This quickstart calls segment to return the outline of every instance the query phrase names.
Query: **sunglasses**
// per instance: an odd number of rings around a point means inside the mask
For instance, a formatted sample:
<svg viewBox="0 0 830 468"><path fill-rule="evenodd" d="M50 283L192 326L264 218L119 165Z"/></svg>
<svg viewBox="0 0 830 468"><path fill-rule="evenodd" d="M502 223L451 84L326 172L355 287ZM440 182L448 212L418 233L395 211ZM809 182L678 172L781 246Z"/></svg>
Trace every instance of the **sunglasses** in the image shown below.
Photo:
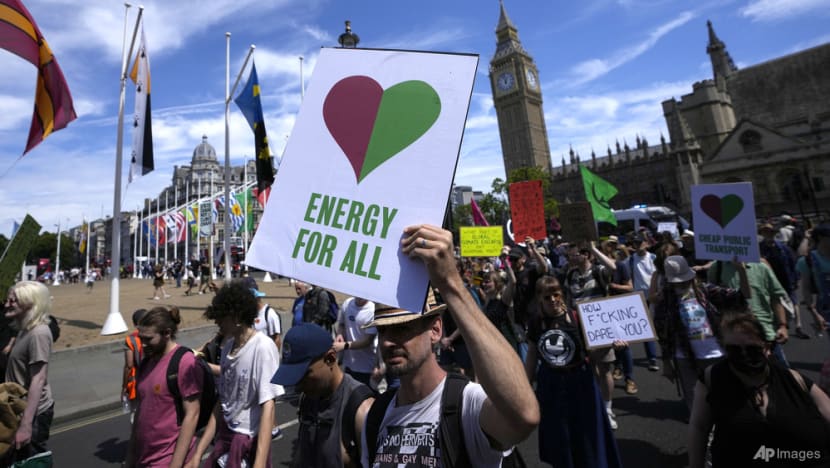
<svg viewBox="0 0 830 468"><path fill-rule="evenodd" d="M763 345L725 345L724 347L728 355L743 355L749 358L758 358L763 357L765 349Z"/></svg>

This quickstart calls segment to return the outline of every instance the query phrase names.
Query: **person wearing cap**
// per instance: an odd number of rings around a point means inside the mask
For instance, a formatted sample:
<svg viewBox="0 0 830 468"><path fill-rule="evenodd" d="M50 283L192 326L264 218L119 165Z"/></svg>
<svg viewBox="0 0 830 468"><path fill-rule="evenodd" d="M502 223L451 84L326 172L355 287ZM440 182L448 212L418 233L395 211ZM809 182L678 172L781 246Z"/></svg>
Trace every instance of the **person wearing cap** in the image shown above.
<svg viewBox="0 0 830 468"><path fill-rule="evenodd" d="M214 446L205 466L213 467L220 458L225 460L225 466L239 467L243 460L250 466L259 467L271 466L270 456L275 398L284 393L283 387L270 383L279 366L279 353L275 344L270 338L256 331L253 326L257 315L257 301L247 286L237 280L221 286L205 313L205 317L215 322L225 340L221 348L220 370L217 407L213 412L196 449L194 459L199 461L213 440Z"/></svg>
<svg viewBox="0 0 830 468"><path fill-rule="evenodd" d="M360 466L361 433L366 416L374 400L371 389L343 372L338 365L337 352L331 334L316 324L302 323L290 328L285 337L283 362L270 382L292 388L301 395L298 411L299 430L291 466L300 467L331 468L355 467Z"/></svg>
<svg viewBox="0 0 830 468"><path fill-rule="evenodd" d="M351 297L344 301L338 315L336 326L335 351L343 353L343 364L345 372L361 383L369 385L372 374L377 364L376 341L377 330L363 327L373 320L375 304L365 298Z"/></svg>
<svg viewBox="0 0 830 468"><path fill-rule="evenodd" d="M524 328L528 317L528 308L535 294L535 285L538 278L548 273L547 264L536 247L536 241L531 237L526 237L524 241L527 251L518 246L514 246L510 252L509 257L516 279L516 289L514 297L514 321Z"/></svg>
<svg viewBox="0 0 830 468"><path fill-rule="evenodd" d="M751 294L746 270L740 262L734 264L740 278L740 290L719 287L708 283L700 284L696 281L696 274L680 254L666 257L664 264L665 283L660 302L654 303L654 323L664 361L664 375L671 380L676 380L687 409L691 411L694 400L693 392L698 377L705 368L723 358L724 354L716 339L718 332L717 326L724 310L743 310L746 306L746 300Z"/></svg>
<svg viewBox="0 0 830 468"><path fill-rule="evenodd" d="M255 319L253 329L264 334L274 341L278 351L281 349L281 335L282 333L281 320L277 312L268 304L264 302L265 293L262 292L255 288L250 288L251 292L257 300L258 311ZM275 411L272 433L272 439L278 439L282 437L282 433L277 420ZM239 280L244 286L249 287L251 283L243 278Z"/></svg>
<svg viewBox="0 0 830 468"><path fill-rule="evenodd" d="M801 304L811 312L814 320L814 326L818 335L822 335L830 318L830 223L823 223L813 228L810 234L811 240L815 247L798 260L796 267L801 276L800 282ZM817 299L814 306L811 299L814 293Z"/></svg>
<svg viewBox="0 0 830 468"><path fill-rule="evenodd" d="M439 458L443 452L436 450L435 443L440 437L438 423L441 418L441 396L448 377L436 360L433 350L441 338L443 324L440 312L446 309L452 314L466 342L477 373L478 383L468 383L464 386L461 400L461 431L471 467L498 468L506 451L529 436L539 422L539 406L517 355L472 299L455 267L451 232L429 225L418 225L405 228L402 243L402 253L425 264L433 287L437 288L445 304L440 306L429 301L424 311L409 311L376 303L374 320L369 324L378 330L380 352L389 373L400 377L401 385L395 393L385 398L385 409L377 399L369 413L363 437L362 463L364 467L392 466L390 461L403 455L414 454L421 465L446 466ZM366 433L373 418L377 418L377 437L371 438Z"/></svg>
<svg viewBox="0 0 830 468"><path fill-rule="evenodd" d="M811 337L804 333L801 327L800 313L797 306L798 302L797 296L798 276L796 269L796 258L794 252L785 244L775 239L775 227L771 224L765 223L760 226L758 231L761 237L759 244L760 255L767 263L772 270L782 287L787 291L790 301L784 304L790 313L794 315L796 328L794 335L799 338L806 339Z"/></svg>

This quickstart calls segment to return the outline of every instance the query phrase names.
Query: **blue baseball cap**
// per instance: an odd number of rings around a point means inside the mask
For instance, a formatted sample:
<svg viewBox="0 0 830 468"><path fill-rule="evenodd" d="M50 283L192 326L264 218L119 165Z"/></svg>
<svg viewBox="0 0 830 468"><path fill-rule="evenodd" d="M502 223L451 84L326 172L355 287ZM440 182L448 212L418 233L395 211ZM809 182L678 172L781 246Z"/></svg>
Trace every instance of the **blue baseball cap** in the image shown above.
<svg viewBox="0 0 830 468"><path fill-rule="evenodd" d="M283 353L282 360L277 371L271 379L271 383L286 386L293 386L298 384L305 374L311 362L325 354L333 346L333 339L330 332L315 324L309 323L302 323L292 327L286 334L283 343Z"/></svg>
<svg viewBox="0 0 830 468"><path fill-rule="evenodd" d="M250 288L251 293L257 298L265 297L267 295L255 288Z"/></svg>

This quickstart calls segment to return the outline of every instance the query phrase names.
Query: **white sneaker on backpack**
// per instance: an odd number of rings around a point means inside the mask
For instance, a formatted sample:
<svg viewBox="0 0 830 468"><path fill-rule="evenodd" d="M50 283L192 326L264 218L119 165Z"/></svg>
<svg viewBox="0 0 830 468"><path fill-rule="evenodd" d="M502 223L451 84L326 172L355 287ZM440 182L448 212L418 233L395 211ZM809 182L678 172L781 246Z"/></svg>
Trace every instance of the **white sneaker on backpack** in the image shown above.
<svg viewBox="0 0 830 468"><path fill-rule="evenodd" d="M609 407L608 409L607 407L606 411L611 429L615 431L618 427L618 425L616 420L616 416Z"/></svg>

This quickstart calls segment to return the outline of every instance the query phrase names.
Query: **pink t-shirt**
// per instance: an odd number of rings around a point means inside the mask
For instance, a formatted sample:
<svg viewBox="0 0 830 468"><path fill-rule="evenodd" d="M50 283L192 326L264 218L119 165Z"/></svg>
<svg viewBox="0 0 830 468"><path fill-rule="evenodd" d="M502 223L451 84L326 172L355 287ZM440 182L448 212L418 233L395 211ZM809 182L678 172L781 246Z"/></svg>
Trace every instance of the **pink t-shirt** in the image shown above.
<svg viewBox="0 0 830 468"><path fill-rule="evenodd" d="M139 371L137 388L140 404L134 420L136 460L139 467L168 467L174 453L179 432L174 399L168 388L166 380L166 370L175 351L171 351L158 360L146 356ZM182 357L179 365L178 384L183 399L195 396L201 393L203 382L203 374L196 363L194 353L187 352ZM189 449L188 460L192 454L195 440L195 436Z"/></svg>

